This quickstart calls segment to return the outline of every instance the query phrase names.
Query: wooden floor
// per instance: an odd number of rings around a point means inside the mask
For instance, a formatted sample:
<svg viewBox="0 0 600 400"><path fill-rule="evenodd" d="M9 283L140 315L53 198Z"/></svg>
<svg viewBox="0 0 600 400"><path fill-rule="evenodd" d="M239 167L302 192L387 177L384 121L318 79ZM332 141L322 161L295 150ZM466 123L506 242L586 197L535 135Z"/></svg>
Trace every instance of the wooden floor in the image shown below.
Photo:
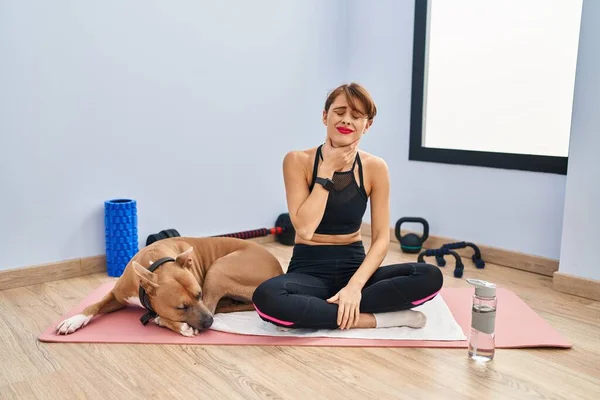
<svg viewBox="0 0 600 400"><path fill-rule="evenodd" d="M551 278L488 264L484 270L476 270L469 260L465 260L465 278L457 279L452 276L453 262L448 259L449 265L443 269L446 287L467 287L466 277L481 277L511 289L575 345L572 349L554 349L498 350L495 360L484 366L469 362L465 349L375 348L340 348L278 347L79 344L47 344L36 341L39 333L78 303L101 283L114 279L101 274L8 290L0 292L0 398L107 399L161 398L242 399L471 399L600 399L600 303L553 291ZM280 259L286 269L292 248L273 243L263 244ZM384 264L416 260L416 256L403 254L392 244Z"/></svg>

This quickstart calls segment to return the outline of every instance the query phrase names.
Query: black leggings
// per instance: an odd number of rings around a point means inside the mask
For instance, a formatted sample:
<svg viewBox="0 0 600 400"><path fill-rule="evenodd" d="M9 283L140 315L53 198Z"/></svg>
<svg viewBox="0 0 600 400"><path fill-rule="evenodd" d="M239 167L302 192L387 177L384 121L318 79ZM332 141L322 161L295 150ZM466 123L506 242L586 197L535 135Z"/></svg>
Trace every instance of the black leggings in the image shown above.
<svg viewBox="0 0 600 400"><path fill-rule="evenodd" d="M334 295L346 285L365 258L365 252L362 241L346 245L320 245L312 246L300 244L295 245L290 263L286 274L269 279L258 286L252 299L256 310L262 319L279 326L297 328L328 329L338 329L337 321L338 305L329 303L325 300ZM424 263L404 263L379 267L363 288L360 306L360 313L379 313L411 309L433 299L441 289L443 282L443 276L438 267Z"/></svg>

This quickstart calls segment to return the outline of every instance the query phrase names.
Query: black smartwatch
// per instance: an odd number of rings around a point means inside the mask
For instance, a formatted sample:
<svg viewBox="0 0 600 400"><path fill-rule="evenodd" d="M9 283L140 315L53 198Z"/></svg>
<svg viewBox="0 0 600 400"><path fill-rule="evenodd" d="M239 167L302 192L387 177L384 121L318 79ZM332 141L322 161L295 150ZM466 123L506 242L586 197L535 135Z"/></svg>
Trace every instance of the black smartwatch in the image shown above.
<svg viewBox="0 0 600 400"><path fill-rule="evenodd" d="M329 191L333 190L334 186L334 182L330 179L326 178L317 177L315 180L316 183L320 184L328 191Z"/></svg>

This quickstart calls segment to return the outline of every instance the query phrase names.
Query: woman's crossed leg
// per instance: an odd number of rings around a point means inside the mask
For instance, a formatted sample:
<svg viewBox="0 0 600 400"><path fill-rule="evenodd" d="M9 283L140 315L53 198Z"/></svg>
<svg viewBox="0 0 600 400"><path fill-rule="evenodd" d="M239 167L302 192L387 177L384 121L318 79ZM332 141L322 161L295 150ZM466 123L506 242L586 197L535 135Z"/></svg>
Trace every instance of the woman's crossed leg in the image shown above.
<svg viewBox="0 0 600 400"><path fill-rule="evenodd" d="M426 319L422 313L409 310L435 298L443 284L443 275L437 267L424 263L405 263L380 267L372 276L362 290L359 320L354 327L363 328L400 326L423 327ZM338 305L326 301L342 288L334 286L328 279L298 272L291 272L265 281L256 289L253 298L254 305L261 318L276 325L290 328L337 329Z"/></svg>

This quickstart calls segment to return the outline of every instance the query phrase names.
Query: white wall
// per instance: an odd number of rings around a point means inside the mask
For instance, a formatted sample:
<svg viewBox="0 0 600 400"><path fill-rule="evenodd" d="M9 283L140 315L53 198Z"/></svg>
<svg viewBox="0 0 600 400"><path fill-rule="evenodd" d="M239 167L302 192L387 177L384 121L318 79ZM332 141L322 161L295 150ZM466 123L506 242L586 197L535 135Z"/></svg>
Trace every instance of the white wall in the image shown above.
<svg viewBox="0 0 600 400"><path fill-rule="evenodd" d="M600 144L600 80L598 73L600 69L600 28L598 24L600 17L600 2L593 0L584 0L579 54L575 90L573 119L570 143L569 162L566 189L565 207L559 268L560 272L590 279L600 280L600 263L597 251L600 240L600 163L598 159L598 151Z"/></svg>
<svg viewBox="0 0 600 400"><path fill-rule="evenodd" d="M291 149L313 146L325 137L319 114L327 91L343 81L356 80L372 91L380 111L375 123L361 147L388 160L392 180L390 225L403 215L427 217L433 234L559 259L566 177L559 175L408 161L413 22L414 12L412 1L381 0L368 4L362 1L246 2L225 3L116 1L93 4L67 1L30 5L16 0L0 4L0 120L0 227L0 270L104 253L103 201L123 196L138 200L140 245L150 233L172 227L187 235L209 235L272 225L278 213L286 211L281 168L282 156ZM592 116L578 121L581 126L592 123ZM581 207L583 200L568 208Z"/></svg>
<svg viewBox="0 0 600 400"><path fill-rule="evenodd" d="M73 1L23 2L18 0L0 3L0 156L0 270L104 253L103 201L119 196L138 200L140 246L150 233L173 227L185 235L210 235L271 226L280 212L287 212L280 164L287 150L316 145L324 136L320 113L328 90L343 82L346 63L346 38L337 31L346 24L339 1L284 2L275 0L222 2Z"/></svg>
<svg viewBox="0 0 600 400"><path fill-rule="evenodd" d="M541 173L408 161L409 139L414 8L413 1L382 0L368 3L360 0L353 0L350 9L351 30L348 40L351 49L348 79L360 82L370 90L379 108L379 113L370 131L361 144L362 148L384 158L388 163L392 180L391 197L391 224L403 216L421 216L429 220L431 234L557 259L559 259L566 176Z"/></svg>

